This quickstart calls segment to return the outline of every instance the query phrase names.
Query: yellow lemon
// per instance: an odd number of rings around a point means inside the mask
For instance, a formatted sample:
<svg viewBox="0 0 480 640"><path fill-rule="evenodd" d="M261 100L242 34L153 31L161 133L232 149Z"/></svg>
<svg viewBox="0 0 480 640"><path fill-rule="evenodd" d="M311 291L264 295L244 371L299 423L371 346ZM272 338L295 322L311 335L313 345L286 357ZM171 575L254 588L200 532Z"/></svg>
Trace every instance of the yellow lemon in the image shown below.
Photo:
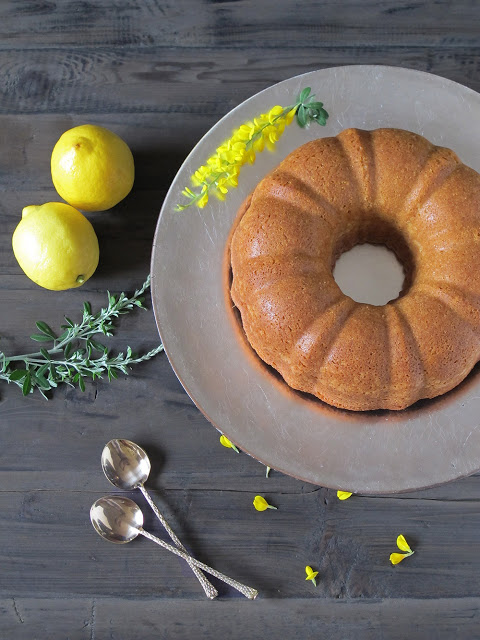
<svg viewBox="0 0 480 640"><path fill-rule="evenodd" d="M60 196L73 206L84 211L101 211L109 209L125 198L132 188L134 180L134 163L132 154L126 143L117 135L111 131L100 126L85 124L66 131L58 140L53 150L51 158L51 170L53 183Z"/></svg>
<svg viewBox="0 0 480 640"><path fill-rule="evenodd" d="M34 205L25 207L22 212L22 219L15 230L12 239L13 251L20 266L29 278L46 289L61 290L78 287L91 277L98 265L99 253L98 239L91 224L84 215L70 205L64 203L50 202L39 206Z"/></svg>

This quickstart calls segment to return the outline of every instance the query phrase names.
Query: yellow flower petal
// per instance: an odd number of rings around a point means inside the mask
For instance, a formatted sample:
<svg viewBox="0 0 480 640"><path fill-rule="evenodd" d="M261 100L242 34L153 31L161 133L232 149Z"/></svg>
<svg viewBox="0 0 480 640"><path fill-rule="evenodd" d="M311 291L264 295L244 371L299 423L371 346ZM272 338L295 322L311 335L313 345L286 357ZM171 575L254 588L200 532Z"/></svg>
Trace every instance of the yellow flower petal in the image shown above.
<svg viewBox="0 0 480 640"><path fill-rule="evenodd" d="M266 500L261 496L256 496L253 502L254 508L258 511L263 511L267 509L268 508L268 504Z"/></svg>
<svg viewBox="0 0 480 640"><path fill-rule="evenodd" d="M397 538L397 545L400 550L408 552L411 552L411 549L407 542L405 538L401 533Z"/></svg>
<svg viewBox="0 0 480 640"><path fill-rule="evenodd" d="M314 586L318 586L316 584L316 576L318 575L318 571L313 571L313 570L310 566L306 566L305 569L307 576L305 579L306 581L310 580L313 582Z"/></svg>
<svg viewBox="0 0 480 640"><path fill-rule="evenodd" d="M208 201L208 193L206 193L198 200L197 205L200 208L204 208Z"/></svg>
<svg viewBox="0 0 480 640"><path fill-rule="evenodd" d="M224 447L231 448L236 452L239 453L238 449L226 436L222 434L220 437L220 442Z"/></svg>
<svg viewBox="0 0 480 640"><path fill-rule="evenodd" d="M294 107L285 117L286 124L289 125L293 120L295 116L296 110Z"/></svg>
<svg viewBox="0 0 480 640"><path fill-rule="evenodd" d="M338 492L337 490L337 498L340 500L345 500L349 498L353 495L352 492L343 491L339 490Z"/></svg>
<svg viewBox="0 0 480 640"><path fill-rule="evenodd" d="M262 127L267 124L268 124L268 118L266 114L261 114L261 116L257 118L254 118L254 124L256 129L258 129Z"/></svg>
<svg viewBox="0 0 480 640"><path fill-rule="evenodd" d="M267 501L261 496L257 495L254 500L253 503L254 506L257 511L264 511L267 509L277 509L277 508L271 505L269 505Z"/></svg>
<svg viewBox="0 0 480 640"><path fill-rule="evenodd" d="M271 108L267 115L268 119L268 120L271 124L275 118L280 115L283 111L283 107L279 105L275 105L272 109Z"/></svg>
<svg viewBox="0 0 480 640"><path fill-rule="evenodd" d="M232 444L230 440L224 435L222 434L220 437L220 442L223 446L228 448L232 448Z"/></svg>
<svg viewBox="0 0 480 640"><path fill-rule="evenodd" d="M390 556L390 562L394 565L398 564L399 563L404 560L407 556L407 554L393 553Z"/></svg>

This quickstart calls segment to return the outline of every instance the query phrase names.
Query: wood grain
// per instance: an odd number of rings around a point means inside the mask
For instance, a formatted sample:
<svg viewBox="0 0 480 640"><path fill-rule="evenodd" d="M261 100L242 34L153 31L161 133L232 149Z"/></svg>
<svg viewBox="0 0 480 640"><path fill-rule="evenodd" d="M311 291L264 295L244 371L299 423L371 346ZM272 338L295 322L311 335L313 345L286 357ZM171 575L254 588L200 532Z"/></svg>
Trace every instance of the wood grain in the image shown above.
<svg viewBox="0 0 480 640"><path fill-rule="evenodd" d="M95 597L91 599L81 598L44 599L16 598L0 600L0 614L5 621L5 631L9 637L18 640L58 640L59 636L75 640L90 640L94 638L109 638L116 640L151 637L161 640L174 640L228 637L234 640L274 638L280 629L285 638L314 637L342 640L351 638L367 640L386 638L393 640L424 640L428 638L447 640L454 638L478 638L478 620L479 598L469 598L454 600L439 599L436 603L423 600L365 600L353 602L336 601L326 602L316 598L304 598L292 599L287 610L282 599L258 600L252 603L237 598L212 605L192 600L186 608L184 599L172 597L168 602L156 599L124 599Z"/></svg>
<svg viewBox="0 0 480 640"><path fill-rule="evenodd" d="M8 114L13 111L26 114L55 113L97 114L150 113L175 115L178 121L194 116L209 116L213 122L254 93L287 78L318 69L359 63L360 54L362 64L402 66L441 75L476 89L480 88L478 74L480 64L479 39L474 45L437 48L407 45L370 47L365 50L351 45L313 47L298 43L293 58L291 49L284 47L268 50L268 55L263 55L257 50L240 48L221 50L212 45L199 49L166 49L153 46L147 49L127 49L119 47L97 48L77 48L67 57L62 49L7 51L1 54L0 69L7 85L0 95L0 113ZM199 94L192 96L192 86L198 86Z"/></svg>
<svg viewBox="0 0 480 640"><path fill-rule="evenodd" d="M181 488L156 491L151 494L164 515L185 544L198 559L259 590L263 598L271 598L372 599L475 597L479 592L472 578L480 569L480 560L472 554L480 524L478 501L436 500L356 497L341 503L330 490L311 487L307 491L293 481L281 491L273 482L270 489L258 472L255 483L247 478L241 488L197 489L184 482ZM121 547L105 543L94 531L88 519L89 506L100 496L115 492L99 477L100 491L77 489L0 491L0 558L3 580L8 581L10 593L25 597L61 597L66 588L71 596L126 596L125 579L132 593L140 597L203 599L203 591L184 562L143 538ZM416 553L395 568L389 563L389 554L396 550L395 539L402 532ZM139 495L131 491L128 496L136 500L145 513L145 528L165 539L166 535ZM256 492L262 492L279 510L260 513L253 509L252 502ZM305 567L308 563L320 572L317 589L305 580ZM221 583L218 587L223 597L231 597L235 592ZM453 545L455 561L444 566ZM469 527L458 526L468 521Z"/></svg>
<svg viewBox="0 0 480 640"><path fill-rule="evenodd" d="M479 572L480 474L428 490L392 496L355 496L341 503L333 490L315 487L273 471L267 480L264 466L248 456L220 447L218 434L185 394L164 353L111 384L103 380L85 390L59 388L48 403L39 396L24 398L13 384L0 386L0 637L18 640L81 639L236 638L420 639L480 638L477 578ZM77 318L86 299L96 308L105 303L105 291L133 291L148 275L155 222L169 185L188 152L220 117L257 91L298 73L345 64L388 64L433 72L480 91L480 5L474 1L344 0L303 1L97 0L4 0L0 8L0 349L11 354L30 350L35 320L42 319L57 328L65 314ZM54 144L64 130L88 121L113 129L129 143L135 156L136 180L132 193L112 211L89 215L100 239L101 263L94 277L80 289L55 293L40 289L23 275L11 251L11 236L25 205L58 199L50 178L49 159ZM127 437L141 444L151 456L152 470L148 484L155 500L185 545L200 559L260 590L258 601L250 602L219 583L220 601L209 603L186 565L143 538L123 547L107 544L92 530L87 513L95 498L115 491L102 475L99 458L104 444L113 437ZM139 311L121 319L111 348L148 350L160 342L152 313ZM394 568L388 560L398 534L403 532L417 553ZM279 509L258 514L251 505L255 494L262 494ZM139 496L129 494L144 507L147 529L165 536ZM317 589L304 578L307 563L319 571Z"/></svg>
<svg viewBox="0 0 480 640"><path fill-rule="evenodd" d="M434 47L457 46L461 43L478 44L477 7L475 0L464 0L436 2L430 0L413 2L406 0L344 0L341 5L335 0L305 0L299 5L293 2L256 2L252 0L204 0L197 2L193 0L142 0L90 2L63 0L59 2L4 2L0 8L0 36L4 49L64 47L70 49L80 46L162 47L197 48L202 46L252 48L262 51L280 47L293 51L303 40L314 46L346 44L350 46L405 45L422 43Z"/></svg>

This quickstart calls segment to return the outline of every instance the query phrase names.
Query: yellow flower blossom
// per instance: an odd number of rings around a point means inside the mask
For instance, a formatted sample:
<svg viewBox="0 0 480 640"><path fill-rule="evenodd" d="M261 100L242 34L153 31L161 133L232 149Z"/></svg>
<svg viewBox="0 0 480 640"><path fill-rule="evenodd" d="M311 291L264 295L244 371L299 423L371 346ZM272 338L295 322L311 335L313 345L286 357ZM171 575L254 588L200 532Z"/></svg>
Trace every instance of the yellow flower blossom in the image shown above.
<svg viewBox="0 0 480 640"><path fill-rule="evenodd" d="M264 497L257 495L254 500L253 503L254 506L257 511L264 511L267 509L276 509L278 508L271 505L266 501Z"/></svg>
<svg viewBox="0 0 480 640"><path fill-rule="evenodd" d="M235 452L240 453L238 449L226 436L222 434L220 437L220 442L224 447L228 448L232 448Z"/></svg>
<svg viewBox="0 0 480 640"><path fill-rule="evenodd" d="M321 102L314 102L310 88L306 88L300 94L295 105L284 107L276 105L268 111L244 123L237 128L229 139L222 143L200 168L196 170L191 179L193 184L198 190L194 192L187 188L181 192L189 201L184 205L177 205L176 210L182 210L193 204L203 208L207 203L211 192L222 201L230 188L238 185L238 175L242 166L247 163L254 164L256 153L262 152L266 145L271 151L287 126L291 124L296 114L299 123L302 127L313 121L325 126L328 115Z"/></svg>
<svg viewBox="0 0 480 640"><path fill-rule="evenodd" d="M318 571L313 571L313 569L309 566L305 566L305 571L307 576L304 580L311 580L316 588L317 585L316 580L316 578L317 574L318 576Z"/></svg>
<svg viewBox="0 0 480 640"><path fill-rule="evenodd" d="M337 498L340 500L345 500L349 498L353 495L352 492L343 491L339 490L338 492L337 490Z"/></svg>
<svg viewBox="0 0 480 640"><path fill-rule="evenodd" d="M414 554L414 551L410 547L405 538L401 533L397 538L396 542L397 546L400 550L406 553L392 553L390 556L390 562L394 565L398 564L406 558Z"/></svg>

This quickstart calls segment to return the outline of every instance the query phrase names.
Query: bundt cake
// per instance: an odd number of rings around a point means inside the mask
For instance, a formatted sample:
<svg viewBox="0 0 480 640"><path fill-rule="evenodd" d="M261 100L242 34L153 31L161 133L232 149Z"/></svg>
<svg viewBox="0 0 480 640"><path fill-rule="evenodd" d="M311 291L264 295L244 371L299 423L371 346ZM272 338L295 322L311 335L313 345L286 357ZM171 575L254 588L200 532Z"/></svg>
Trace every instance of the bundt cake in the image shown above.
<svg viewBox="0 0 480 640"><path fill-rule="evenodd" d="M230 246L232 276L231 297L239 311L246 338L261 359L276 369L290 387L312 394L331 405L351 410L404 409L419 399L439 396L461 383L480 358L480 174L461 163L453 151L434 145L419 135L399 129L358 130L349 128L335 137L314 140L296 149L256 186L233 233ZM343 294L331 274L338 256L358 243L382 243L395 252L405 268L405 285L399 297L383 306L358 303Z"/></svg>

